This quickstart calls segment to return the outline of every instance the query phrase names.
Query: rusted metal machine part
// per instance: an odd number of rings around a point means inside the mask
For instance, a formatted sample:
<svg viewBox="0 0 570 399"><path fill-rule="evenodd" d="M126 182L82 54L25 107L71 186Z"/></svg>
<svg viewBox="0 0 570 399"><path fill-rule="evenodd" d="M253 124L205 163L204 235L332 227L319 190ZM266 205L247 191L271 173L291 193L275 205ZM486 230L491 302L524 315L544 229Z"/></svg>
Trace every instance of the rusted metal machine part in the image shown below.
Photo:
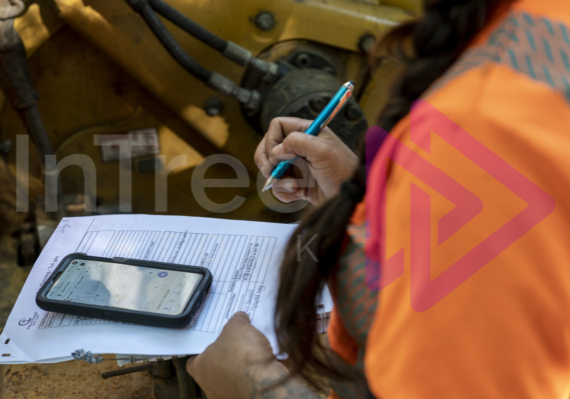
<svg viewBox="0 0 570 399"><path fill-rule="evenodd" d="M58 206L57 200L61 187L56 165L53 161L54 151L37 105L38 95L32 84L27 63L26 51L21 39L14 27L14 19L24 13L25 7L23 0L0 0L0 88L10 106L16 111L24 126L39 152L39 156L46 185L45 196L46 210L49 210L49 219L55 219L62 216L62 208ZM36 225L33 215L29 215L27 222L20 225L19 230L15 234L19 240L18 251L18 265L23 266L32 266L39 252L39 244ZM18 187L19 200L29 205L29 184L25 183L25 187ZM4 162L11 149L4 145L0 153ZM17 180L6 163L6 172L17 185ZM10 195L6 189L3 195ZM29 183L29 176L24 180ZM8 139L5 143L11 143Z"/></svg>
<svg viewBox="0 0 570 399"><path fill-rule="evenodd" d="M29 73L24 45L18 33L14 28L14 19L25 11L24 0L0 0L0 87L8 102L19 115L28 133L32 138L39 151L45 177L53 181L52 176L57 180L57 167L49 162L47 158L54 155L52 145L37 106L38 95L33 86ZM46 198L53 202L57 197L58 187L57 181L55 184L47 184ZM50 202L50 211L55 212L57 208L56 204Z"/></svg>

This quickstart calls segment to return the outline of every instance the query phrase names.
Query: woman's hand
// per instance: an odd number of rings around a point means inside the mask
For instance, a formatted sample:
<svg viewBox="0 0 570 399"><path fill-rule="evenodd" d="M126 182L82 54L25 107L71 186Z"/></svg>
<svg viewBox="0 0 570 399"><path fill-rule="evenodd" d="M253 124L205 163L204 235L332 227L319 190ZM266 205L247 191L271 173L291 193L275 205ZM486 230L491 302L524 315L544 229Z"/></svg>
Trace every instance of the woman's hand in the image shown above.
<svg viewBox="0 0 570 399"><path fill-rule="evenodd" d="M280 117L272 120L268 131L258 146L255 155L255 161L264 176L268 177L273 169L280 161L298 156L303 159L298 160L290 170L291 174L285 176L274 184L272 191L276 198L283 202L288 203L301 199L305 199L316 205L337 194L343 181L351 177L358 165L358 157L328 128L324 128L318 136L311 136L303 133L310 125L312 121L289 117Z"/></svg>
<svg viewBox="0 0 570 399"><path fill-rule="evenodd" d="M317 399L316 395L295 379L291 379L275 388L268 391L263 390L288 377L289 373L285 367L275 358L270 343L264 335L250 324L250 319L246 313L238 312L228 321L217 340L212 344L200 355L191 357L186 366L187 371L204 391L209 399L248 399L252 398Z"/></svg>

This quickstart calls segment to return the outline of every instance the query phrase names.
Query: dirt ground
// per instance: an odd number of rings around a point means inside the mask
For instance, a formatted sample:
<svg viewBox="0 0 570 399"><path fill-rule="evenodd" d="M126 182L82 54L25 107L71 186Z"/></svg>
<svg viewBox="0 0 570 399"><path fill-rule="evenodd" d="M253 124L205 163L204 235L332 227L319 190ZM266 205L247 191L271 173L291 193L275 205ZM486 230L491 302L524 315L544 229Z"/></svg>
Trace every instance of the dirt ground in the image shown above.
<svg viewBox="0 0 570 399"><path fill-rule="evenodd" d="M114 370L118 368L116 361L112 360L107 360L97 365L92 365L84 362L74 361L52 364L6 365L0 367L0 399L41 399L48 398L58 399L97 398L120 399L130 398L137 399L154 399L153 388L153 380L148 373L144 372L103 380L101 376L102 372ZM11 310L31 268L18 267L16 263L17 244L15 239L4 236L0 241L0 332L3 329ZM111 355L105 359L114 359Z"/></svg>

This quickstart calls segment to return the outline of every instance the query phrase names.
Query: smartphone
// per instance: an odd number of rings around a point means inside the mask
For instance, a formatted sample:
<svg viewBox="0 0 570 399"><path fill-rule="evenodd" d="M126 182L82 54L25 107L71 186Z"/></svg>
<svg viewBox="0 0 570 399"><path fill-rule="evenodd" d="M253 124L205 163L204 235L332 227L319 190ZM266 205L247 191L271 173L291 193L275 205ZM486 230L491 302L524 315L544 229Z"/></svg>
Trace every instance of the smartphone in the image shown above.
<svg viewBox="0 0 570 399"><path fill-rule="evenodd" d="M42 309L48 311L163 327L180 328L189 323L202 304L212 283L212 276L209 270L202 267L134 260L123 260L90 256L80 253L73 253L64 258L38 292L35 303Z"/></svg>

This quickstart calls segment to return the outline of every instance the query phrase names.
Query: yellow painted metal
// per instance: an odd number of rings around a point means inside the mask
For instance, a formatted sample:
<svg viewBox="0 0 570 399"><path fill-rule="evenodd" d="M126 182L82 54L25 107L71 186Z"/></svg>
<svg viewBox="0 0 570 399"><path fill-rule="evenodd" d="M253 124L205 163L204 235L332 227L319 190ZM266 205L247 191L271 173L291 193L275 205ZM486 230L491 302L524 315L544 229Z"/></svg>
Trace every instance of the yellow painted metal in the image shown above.
<svg viewBox="0 0 570 399"><path fill-rule="evenodd" d="M253 150L260 137L248 127L244 119L233 117L241 112L237 103L230 99L225 99L226 121L222 117L208 118L200 107L207 99L217 94L192 77L174 62L143 22L124 2L113 0L95 0L86 5L80 0L56 0L62 16L72 27L98 46L147 89L218 146L224 145L224 151L239 157L251 171L256 171L252 160ZM345 49L357 51L359 38L368 32L378 37L398 22L409 17L406 13L396 8L358 3L345 0L308 0L304 1L274 0L269 3L261 0L239 1L215 0L202 0L184 1L169 1L173 6L222 37L228 38L250 50L255 54L279 42L296 39L308 40ZM239 83L244 70L224 59L217 53L178 29L167 24L181 44L196 60L208 68L222 73ZM258 29L252 21L260 11L272 12L277 23L274 28L265 32ZM246 148L252 149L245 153Z"/></svg>
<svg viewBox="0 0 570 399"><path fill-rule="evenodd" d="M422 10L422 0L380 0L379 3L383 5L397 7L409 11L411 14L416 15L420 14Z"/></svg>
<svg viewBox="0 0 570 399"><path fill-rule="evenodd" d="M421 12L422 6L420 0L353 0L353 1L371 4L378 5L383 5L397 7L409 11L410 13L417 14Z"/></svg>
<svg viewBox="0 0 570 399"><path fill-rule="evenodd" d="M96 163L99 184L98 193L104 204L118 200L118 164L101 164L98 147L93 146L93 134L124 132L136 128L156 126L159 130L162 153L171 158L178 154L188 154L188 167L173 171L169 180L169 213L202 214L191 195L190 180L193 167L203 157L190 146L201 134L223 151L240 159L252 175L250 189L238 189L228 194L210 189L216 198L228 200L238 193L247 197L256 197L254 178L258 171L253 162L253 153L261 136L246 122L239 104L233 99L224 97L224 110L221 116L208 117L201 107L207 99L219 95L191 76L173 60L138 15L123 0L37 0L15 24L28 52L32 79L40 96L39 108L59 158L74 153L90 154ZM368 57L358 49L359 39L367 33L380 38L387 30L409 17L417 1L409 0L358 1L353 0L175 0L166 0L169 4L220 36L240 44L256 55L282 43L311 42L341 50L347 79L355 79L364 86ZM166 21L166 25L185 50L201 64L239 83L245 70ZM363 89L361 104L370 122L384 100L393 67L386 63ZM154 212L154 175L137 175L135 161L133 195L136 212ZM0 127L6 139L25 133L16 113L4 105L0 119ZM259 12L270 12L277 23L268 31L259 30L253 21ZM82 191L82 176L72 167L64 171L73 183L67 191ZM256 219L263 205L257 197L245 205ZM32 145L32 172L39 175L39 165ZM213 168L212 176L227 176L228 170ZM241 217L237 213L221 216Z"/></svg>
<svg viewBox="0 0 570 399"><path fill-rule="evenodd" d="M28 57L32 56L34 52L58 30L65 26L65 22L58 16L56 8L54 4L51 0L38 0L32 4L30 4L24 15L16 19L14 25L20 36L25 46Z"/></svg>
<svg viewBox="0 0 570 399"><path fill-rule="evenodd" d="M382 105L385 104L388 99L389 91L389 83L394 81L399 71L401 66L396 62L387 58L383 58L379 63L372 77L365 88L360 98L360 104L368 121L371 126L374 125L382 108Z"/></svg>

